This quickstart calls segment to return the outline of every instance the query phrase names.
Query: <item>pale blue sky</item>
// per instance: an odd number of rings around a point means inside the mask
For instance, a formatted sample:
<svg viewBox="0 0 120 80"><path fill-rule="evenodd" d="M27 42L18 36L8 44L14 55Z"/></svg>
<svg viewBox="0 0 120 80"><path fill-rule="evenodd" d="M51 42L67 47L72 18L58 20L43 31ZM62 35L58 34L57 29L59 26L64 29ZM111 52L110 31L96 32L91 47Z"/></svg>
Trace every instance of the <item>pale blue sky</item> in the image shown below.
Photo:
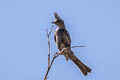
<svg viewBox="0 0 120 80"><path fill-rule="evenodd" d="M72 40L72 45L85 45L85 48L77 48L73 49L74 53L79 57L79 59L92 68L92 73L87 76L83 76L77 67L70 61L66 61L62 55L58 57L53 65L49 74L49 80L119 80L120 78L120 41L120 0L1 0L0 3L0 80L43 80L47 67L47 56L48 52L47 39L45 29L50 29L52 25L51 22L54 18L54 11L58 12L58 13L64 20L67 28L70 33ZM57 49L53 39L53 33L52 31L51 40L51 55L57 51ZM55 26L53 30L55 32Z"/></svg>

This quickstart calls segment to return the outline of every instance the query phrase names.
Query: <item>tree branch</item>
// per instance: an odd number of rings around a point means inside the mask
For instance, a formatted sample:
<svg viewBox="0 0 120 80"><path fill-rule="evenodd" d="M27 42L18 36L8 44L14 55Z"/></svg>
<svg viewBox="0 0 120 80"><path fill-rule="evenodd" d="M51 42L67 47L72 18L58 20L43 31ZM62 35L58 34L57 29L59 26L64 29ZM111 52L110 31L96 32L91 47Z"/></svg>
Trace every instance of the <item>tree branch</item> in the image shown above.
<svg viewBox="0 0 120 80"><path fill-rule="evenodd" d="M54 61L59 55L57 52L56 54L54 54L53 58L49 66L48 67L46 74L44 78L44 80L47 80L47 77L52 65Z"/></svg>
<svg viewBox="0 0 120 80"><path fill-rule="evenodd" d="M70 48L82 47L86 47L84 46L73 46Z"/></svg>
<svg viewBox="0 0 120 80"><path fill-rule="evenodd" d="M49 33L47 28L46 30L48 41L48 67L50 64L50 35L52 31L53 27L53 24Z"/></svg>

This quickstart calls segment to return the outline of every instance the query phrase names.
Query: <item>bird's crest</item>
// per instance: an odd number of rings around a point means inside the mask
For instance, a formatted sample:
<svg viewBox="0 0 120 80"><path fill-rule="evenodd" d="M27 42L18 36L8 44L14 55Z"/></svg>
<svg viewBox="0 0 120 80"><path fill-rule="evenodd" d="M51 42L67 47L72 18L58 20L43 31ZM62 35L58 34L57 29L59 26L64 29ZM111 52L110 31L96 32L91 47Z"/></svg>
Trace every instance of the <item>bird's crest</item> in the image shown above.
<svg viewBox="0 0 120 80"><path fill-rule="evenodd" d="M54 15L56 19L60 19L60 16L58 16L58 13L54 12Z"/></svg>

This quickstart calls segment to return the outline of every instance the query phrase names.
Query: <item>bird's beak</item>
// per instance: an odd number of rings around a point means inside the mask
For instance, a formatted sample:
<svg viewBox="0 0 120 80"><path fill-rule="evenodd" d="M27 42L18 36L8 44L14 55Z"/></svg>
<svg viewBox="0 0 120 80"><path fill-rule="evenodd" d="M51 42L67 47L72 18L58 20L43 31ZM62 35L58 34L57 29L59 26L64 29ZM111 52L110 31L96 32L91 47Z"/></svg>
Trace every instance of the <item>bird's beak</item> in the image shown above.
<svg viewBox="0 0 120 80"><path fill-rule="evenodd" d="M51 23L55 24L57 21L57 19L56 19L52 22Z"/></svg>
<svg viewBox="0 0 120 80"><path fill-rule="evenodd" d="M56 22L50 22L54 24Z"/></svg>

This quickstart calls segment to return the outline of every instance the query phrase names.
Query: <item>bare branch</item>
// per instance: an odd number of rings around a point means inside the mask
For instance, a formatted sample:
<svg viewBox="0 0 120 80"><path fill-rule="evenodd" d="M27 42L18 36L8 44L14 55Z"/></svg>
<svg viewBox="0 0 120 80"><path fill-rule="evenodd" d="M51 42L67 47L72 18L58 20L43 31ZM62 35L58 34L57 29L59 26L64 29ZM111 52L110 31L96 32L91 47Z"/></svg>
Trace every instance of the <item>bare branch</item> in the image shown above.
<svg viewBox="0 0 120 80"><path fill-rule="evenodd" d="M82 47L86 47L84 46L73 46L70 48Z"/></svg>
<svg viewBox="0 0 120 80"><path fill-rule="evenodd" d="M52 27L49 33L49 37L52 31L54 26L52 24Z"/></svg>
<svg viewBox="0 0 120 80"><path fill-rule="evenodd" d="M48 67L50 64L50 38L49 38L53 28L53 24L49 33L47 28L46 30L48 41Z"/></svg>
<svg viewBox="0 0 120 80"><path fill-rule="evenodd" d="M56 53L53 58L49 66L48 67L46 74L44 78L44 80L47 80L47 77L52 65L54 61L59 55L60 54Z"/></svg>
<svg viewBox="0 0 120 80"><path fill-rule="evenodd" d="M52 62L51 64L50 61L50 35L53 29L53 24L49 33L47 28L46 30L48 41L48 69L44 78L44 80L47 80L47 76L51 67L52 63L53 64L54 58L53 56Z"/></svg>

